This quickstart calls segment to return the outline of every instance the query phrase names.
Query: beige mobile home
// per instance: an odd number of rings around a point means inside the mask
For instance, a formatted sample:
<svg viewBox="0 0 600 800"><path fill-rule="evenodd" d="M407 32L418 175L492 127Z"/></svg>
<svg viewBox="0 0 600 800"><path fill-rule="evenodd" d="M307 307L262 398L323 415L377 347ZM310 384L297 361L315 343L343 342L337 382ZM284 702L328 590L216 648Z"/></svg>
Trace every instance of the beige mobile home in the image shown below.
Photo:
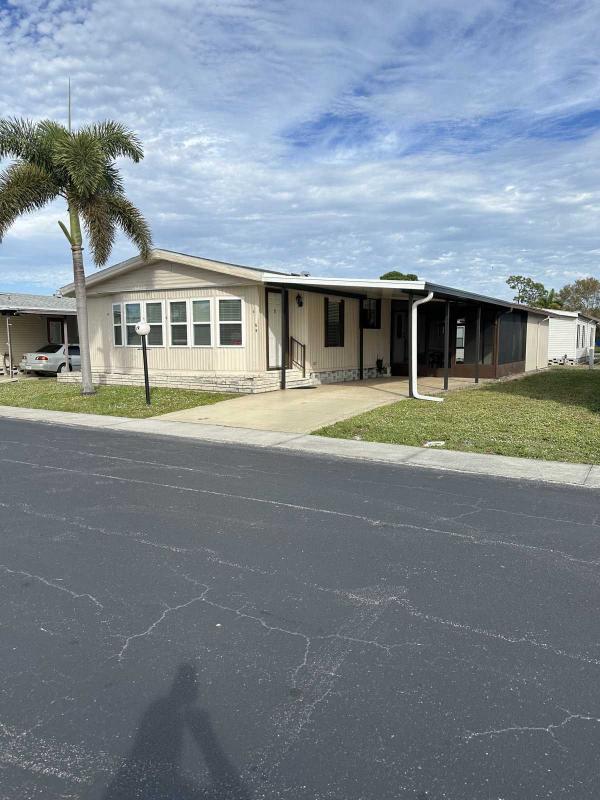
<svg viewBox="0 0 600 800"><path fill-rule="evenodd" d="M548 312L423 281L393 281L311 277L237 265L156 249L147 263L136 257L87 277L92 370L96 383L139 383L142 379L140 340L135 331L136 321L148 321L149 365L153 384L246 392L257 392L388 375L409 375L411 395L416 387L416 375L448 376L494 378L547 366L546 336ZM70 297L75 293L71 284L61 291Z"/></svg>

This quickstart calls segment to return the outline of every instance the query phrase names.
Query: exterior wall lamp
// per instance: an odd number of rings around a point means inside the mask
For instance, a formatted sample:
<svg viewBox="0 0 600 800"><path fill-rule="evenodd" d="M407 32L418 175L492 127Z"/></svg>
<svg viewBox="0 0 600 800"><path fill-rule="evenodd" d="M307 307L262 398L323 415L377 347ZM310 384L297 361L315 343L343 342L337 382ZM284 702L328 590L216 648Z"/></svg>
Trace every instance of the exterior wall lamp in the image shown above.
<svg viewBox="0 0 600 800"><path fill-rule="evenodd" d="M299 292L296 296L296 303L299 308L302 308L303 306L303 298L301 294Z"/></svg>

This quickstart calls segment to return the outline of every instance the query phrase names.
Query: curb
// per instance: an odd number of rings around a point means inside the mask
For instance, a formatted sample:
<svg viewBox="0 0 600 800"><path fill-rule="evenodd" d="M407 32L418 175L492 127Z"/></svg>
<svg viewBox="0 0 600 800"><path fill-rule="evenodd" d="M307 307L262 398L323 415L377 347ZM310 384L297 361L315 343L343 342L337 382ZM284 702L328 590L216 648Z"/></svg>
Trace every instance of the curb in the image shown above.
<svg viewBox="0 0 600 800"><path fill-rule="evenodd" d="M249 429L197 423L176 422L157 418L138 419L0 406L0 418L66 426L165 436L210 443L231 444L340 458L425 468L447 471L533 481L595 489L600 489L600 466L444 450L433 450L410 446L338 439L313 435Z"/></svg>

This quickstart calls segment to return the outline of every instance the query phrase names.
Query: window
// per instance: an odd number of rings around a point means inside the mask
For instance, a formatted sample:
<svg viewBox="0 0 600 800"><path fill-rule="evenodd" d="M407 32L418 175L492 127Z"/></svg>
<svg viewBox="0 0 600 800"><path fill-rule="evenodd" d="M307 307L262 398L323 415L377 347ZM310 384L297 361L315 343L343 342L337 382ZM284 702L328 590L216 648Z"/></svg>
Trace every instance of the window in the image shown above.
<svg viewBox="0 0 600 800"><path fill-rule="evenodd" d="M62 320L54 319L48 319L47 324L47 329L48 341L53 344L59 344L63 342L63 324Z"/></svg>
<svg viewBox="0 0 600 800"><path fill-rule="evenodd" d="M170 324L171 346L178 347L188 345L188 323L187 302L185 301L174 301L170 302Z"/></svg>
<svg viewBox="0 0 600 800"><path fill-rule="evenodd" d="M80 347L77 345L69 345L68 349L69 353L69 356L79 356L80 354Z"/></svg>
<svg viewBox="0 0 600 800"><path fill-rule="evenodd" d="M163 318L162 301L149 301L147 302L126 302L124 305L125 313L126 345L136 347L141 346L141 338L135 331L135 325L143 319L150 325L150 331L147 337L147 344L150 346L163 346L164 341L163 336ZM116 328L114 307L113 305L113 328ZM117 334L115 330L115 344Z"/></svg>
<svg viewBox="0 0 600 800"><path fill-rule="evenodd" d="M381 329L381 299L367 298L363 300L363 310L362 308L363 317L362 322L365 329Z"/></svg>
<svg viewBox="0 0 600 800"><path fill-rule="evenodd" d="M219 299L219 342L220 346L242 346L243 342L242 337L242 301L239 299Z"/></svg>
<svg viewBox="0 0 600 800"><path fill-rule="evenodd" d="M455 359L456 363L464 363L465 357L465 338L466 326L465 319L457 319L456 332L456 348Z"/></svg>
<svg viewBox="0 0 600 800"><path fill-rule="evenodd" d="M193 339L193 345L196 346L210 347L212 343L211 328L211 301L208 299L192 300L192 317ZM241 342L241 325L240 327L240 344ZM237 303L242 301L233 301Z"/></svg>
<svg viewBox="0 0 600 800"><path fill-rule="evenodd" d="M146 302L145 307L146 314L145 315L146 322L150 324L150 331L147 338L147 342L149 346L163 346L163 325L162 302L157 302Z"/></svg>
<svg viewBox="0 0 600 800"><path fill-rule="evenodd" d="M129 346L141 346L141 338L135 331L135 324L141 321L141 303L125 303L126 340L126 344Z"/></svg>
<svg viewBox="0 0 600 800"><path fill-rule="evenodd" d="M56 344L52 344L50 345L46 345L35 350L36 353L49 353L47 354L57 353L62 347L62 345Z"/></svg>
<svg viewBox="0 0 600 800"><path fill-rule="evenodd" d="M326 298L324 299L325 319L325 347L344 347L344 300L333 300Z"/></svg>
<svg viewBox="0 0 600 800"><path fill-rule="evenodd" d="M115 346L123 346L122 317L122 310L120 304L112 304L113 324L113 340Z"/></svg>

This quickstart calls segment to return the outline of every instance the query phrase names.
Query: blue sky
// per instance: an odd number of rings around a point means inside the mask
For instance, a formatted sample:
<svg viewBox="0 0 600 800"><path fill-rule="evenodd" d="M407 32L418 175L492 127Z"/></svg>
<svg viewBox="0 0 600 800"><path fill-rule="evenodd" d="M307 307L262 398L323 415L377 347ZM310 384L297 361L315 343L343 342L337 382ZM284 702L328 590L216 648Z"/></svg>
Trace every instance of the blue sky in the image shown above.
<svg viewBox="0 0 600 800"><path fill-rule="evenodd" d="M123 121L141 134L147 156L140 165L124 165L128 193L149 218L157 246L223 260L320 274L375 276L395 267L446 284L507 296L505 280L510 273L528 274L554 288L583 275L600 275L600 76L597 32L600 28L599 0L476 0L418 0L357 2L333 0L92 0L75 4L61 0L0 0L0 114L66 119L66 77L73 79L74 124L110 117ZM65 211L58 204L21 220L0 245L0 290L51 292L70 280L70 253L57 223ZM117 241L114 262L134 254L127 242Z"/></svg>

